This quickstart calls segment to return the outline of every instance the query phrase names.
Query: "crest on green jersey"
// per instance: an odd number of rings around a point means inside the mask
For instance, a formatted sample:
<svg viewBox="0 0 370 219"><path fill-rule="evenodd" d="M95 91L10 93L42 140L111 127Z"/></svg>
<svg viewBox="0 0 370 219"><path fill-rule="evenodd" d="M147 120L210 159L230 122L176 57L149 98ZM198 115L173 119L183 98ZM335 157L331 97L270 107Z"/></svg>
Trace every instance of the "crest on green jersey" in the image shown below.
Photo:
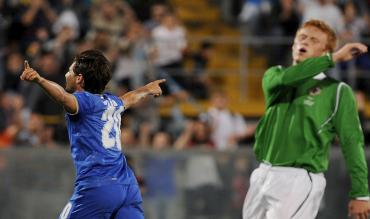
<svg viewBox="0 0 370 219"><path fill-rule="evenodd" d="M321 92L321 88L319 87L315 87L311 89L310 88L309 95L314 96L316 96L320 94Z"/></svg>

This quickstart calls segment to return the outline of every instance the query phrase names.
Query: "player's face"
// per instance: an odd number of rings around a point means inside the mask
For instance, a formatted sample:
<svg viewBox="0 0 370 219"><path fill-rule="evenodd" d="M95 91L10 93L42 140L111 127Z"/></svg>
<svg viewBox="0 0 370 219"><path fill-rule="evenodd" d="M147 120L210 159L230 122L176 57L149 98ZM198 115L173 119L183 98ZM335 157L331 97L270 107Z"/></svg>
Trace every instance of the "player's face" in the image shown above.
<svg viewBox="0 0 370 219"><path fill-rule="evenodd" d="M65 90L70 93L71 93L75 92L77 88L76 77L77 77L73 70L75 63L72 63L68 71L65 75L66 79L66 86Z"/></svg>
<svg viewBox="0 0 370 219"><path fill-rule="evenodd" d="M328 52L327 47L327 43L328 37L324 32L317 28L313 26L309 26L300 29L297 33L294 40L292 55L294 64L301 62L308 58L317 57L321 56Z"/></svg>

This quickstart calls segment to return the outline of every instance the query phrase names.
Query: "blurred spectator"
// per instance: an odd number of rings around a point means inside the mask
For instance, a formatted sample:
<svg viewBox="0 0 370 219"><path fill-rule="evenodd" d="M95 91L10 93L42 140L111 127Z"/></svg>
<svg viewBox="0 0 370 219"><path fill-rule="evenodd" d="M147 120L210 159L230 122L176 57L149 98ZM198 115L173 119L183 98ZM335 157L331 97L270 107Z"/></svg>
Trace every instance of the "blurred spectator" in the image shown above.
<svg viewBox="0 0 370 219"><path fill-rule="evenodd" d="M151 139L152 133L155 133L153 126L150 122L144 121L146 122L142 122L139 126L139 145L144 148L149 148L151 145Z"/></svg>
<svg viewBox="0 0 370 219"><path fill-rule="evenodd" d="M79 30L80 26L79 21L76 14L72 9L68 8L61 12L61 13L58 17L55 23L53 23L52 30L53 28L53 33L57 35L59 33L65 28L69 28L71 33L71 38L73 39L77 39L79 35Z"/></svg>
<svg viewBox="0 0 370 219"><path fill-rule="evenodd" d="M121 129L121 140L123 149L129 148L133 148L138 143L136 138L135 134L132 129L126 127Z"/></svg>
<svg viewBox="0 0 370 219"><path fill-rule="evenodd" d="M145 81L145 74L148 70L148 61L149 51L150 45L148 35L140 22L136 21L130 24L127 32L124 36L120 38L118 45L120 50L114 71L114 80L120 83L127 88L127 90L135 89L139 87L144 85Z"/></svg>
<svg viewBox="0 0 370 219"><path fill-rule="evenodd" d="M212 104L208 111L208 113L212 130L212 139L215 144L216 150L225 150L236 149L238 145L238 141L244 138L249 135L253 134L254 130L247 129L247 126L243 118L240 114L234 113L231 112L228 107L228 99L225 93L219 91L212 94Z"/></svg>
<svg viewBox="0 0 370 219"><path fill-rule="evenodd" d="M194 63L193 69L190 74L188 74L186 79L187 81L186 89L192 94L192 96L198 99L205 99L209 98L209 90L210 82L206 76L206 71L210 59L214 54L213 44L207 41L203 41L200 46L198 50L191 55Z"/></svg>
<svg viewBox="0 0 370 219"><path fill-rule="evenodd" d="M91 32L102 30L108 34L112 39L110 40L116 40L120 34L127 30L127 28L130 23L134 19L135 15L130 7L124 1L114 0L101 0L95 2L91 15Z"/></svg>
<svg viewBox="0 0 370 219"><path fill-rule="evenodd" d="M115 46L115 40L109 32L108 30L104 29L97 29L92 33L94 34L89 34L87 40L91 40L92 46L94 48L102 51L105 53L106 53L113 50Z"/></svg>
<svg viewBox="0 0 370 219"><path fill-rule="evenodd" d="M263 32L262 28L260 28L260 20L262 16L266 16L266 14L269 14L271 10L271 4L270 0L244 0L244 3L241 11L239 15L239 19L242 24L242 29L244 34L247 35L253 35L257 33Z"/></svg>
<svg viewBox="0 0 370 219"><path fill-rule="evenodd" d="M217 213L220 208L218 199L225 185L222 183L215 158L215 156L207 153L198 153L196 154L188 154L185 164L185 173L184 186L186 190L185 197L185 203L186 207L185 218L218 218L223 216ZM210 128L206 121L200 119L188 122L185 129L175 142L175 147L178 149L198 149L202 148L208 152L210 150L214 150L214 146L210 136L211 136Z"/></svg>
<svg viewBox="0 0 370 219"><path fill-rule="evenodd" d="M177 139L174 144L177 149L190 148L199 147L201 146L211 148L215 147L211 139L211 129L208 125L206 121L196 120L192 121L189 121L187 124L185 129Z"/></svg>
<svg viewBox="0 0 370 219"><path fill-rule="evenodd" d="M363 128L365 127L365 94L370 90L369 83L369 78L366 73L370 69L362 65L362 63L370 63L370 57L366 54L361 56L360 56L355 59L345 63L340 63L341 79L343 80L355 88L356 98L360 121ZM345 28L341 36L341 43L362 41L362 36L367 30L367 23L364 17L357 12L359 11L354 2L350 1L345 3L344 8L344 18Z"/></svg>
<svg viewBox="0 0 370 219"><path fill-rule="evenodd" d="M360 41L361 39L362 34L367 30L367 24L365 20L362 16L360 16L356 7L354 3L352 2L347 2L344 6L344 30L341 36L341 40L345 42L342 43Z"/></svg>
<svg viewBox="0 0 370 219"><path fill-rule="evenodd" d="M183 52L186 47L187 43L185 34L185 30L179 23L175 15L171 13L167 13L163 18L160 25L153 29L152 35L157 51L157 56L155 60L155 64L159 67L165 70L171 74L175 70L181 68L183 59Z"/></svg>
<svg viewBox="0 0 370 219"><path fill-rule="evenodd" d="M205 153L197 153L187 157L185 165L185 173L184 186L186 191L185 194L185 207L186 205L185 214L185 218L213 218L215 219L221 217L218 210L220 209L219 204L220 193L224 185L222 183L218 170L214 155L212 155Z"/></svg>
<svg viewBox="0 0 370 219"><path fill-rule="evenodd" d="M276 45L270 45L270 51L266 54L268 58L268 66L272 66L284 63L287 64L291 62L291 57L290 53L291 47L291 38L295 37L295 33L299 26L301 18L294 0L277 0L272 9L271 14L264 19L264 26L270 27L270 35L273 36L280 37L284 40L280 44Z"/></svg>
<svg viewBox="0 0 370 219"><path fill-rule="evenodd" d="M277 19L275 19L277 27L278 28L281 35L282 36L287 36L294 37L295 33L298 28L299 27L301 18L294 0L279 0L277 4L273 9L272 15L273 14L275 13Z"/></svg>
<svg viewBox="0 0 370 219"><path fill-rule="evenodd" d="M343 15L338 5L334 4L336 0L312 0L308 1L301 1L302 6L301 7L303 8L302 15L302 23L303 23L311 19L317 19L322 20L326 23L332 28L336 31L336 33L340 35L344 30L344 26Z"/></svg>
<svg viewBox="0 0 370 219"><path fill-rule="evenodd" d="M90 15L90 21L91 27L87 34L87 40L91 41L93 48L103 51L109 60L113 63L117 60L118 52L117 43L120 35L125 33L130 25L135 19L135 15L129 6L124 1L116 0L101 0L97 1L94 1L94 5Z"/></svg>
<svg viewBox="0 0 370 219"><path fill-rule="evenodd" d="M167 5L163 3L155 3L151 8L151 12L150 10L151 15L150 19L145 22L144 25L146 29L150 32L155 28L161 24L163 18L169 11L168 5Z"/></svg>
<svg viewBox="0 0 370 219"><path fill-rule="evenodd" d="M49 1L43 0L30 0L32 1L27 1L27 3L19 8L18 15L20 18L21 25L21 30L15 30L22 38L22 42L27 43L34 41L40 41L44 42L50 38L50 28L52 24L56 20L57 16L56 11L50 6Z"/></svg>
<svg viewBox="0 0 370 219"><path fill-rule="evenodd" d="M73 57L75 52L74 49L74 41L79 37L80 31L80 26L79 21L75 12L70 8L65 8L59 15L56 21L52 27L53 33L55 34L55 38L47 42L44 46L47 50L54 52L63 63L69 62Z"/></svg>
<svg viewBox="0 0 370 219"><path fill-rule="evenodd" d="M15 93L11 93L3 93L0 97L0 115L2 120L0 124L1 129L0 130L0 147L8 147L14 144L14 139L15 141L16 136L22 127L22 122L24 119L23 114L24 116L24 108L23 110L24 102L23 97Z"/></svg>
<svg viewBox="0 0 370 219"><path fill-rule="evenodd" d="M214 55L214 51L213 46L214 46L211 42L207 41L202 41L198 50L192 54L192 58L194 62L194 68L193 72L198 75L202 75L208 66L210 58Z"/></svg>
<svg viewBox="0 0 370 219"><path fill-rule="evenodd" d="M37 147L41 145L41 135L43 134L44 130L44 124L41 117L39 115L35 114L30 114L28 119L23 121L25 121L22 128L19 132L15 141L16 144L20 146L32 146Z"/></svg>
<svg viewBox="0 0 370 219"><path fill-rule="evenodd" d="M130 112L131 120L129 126L133 131L133 132L137 133L138 142L137 142L140 147L146 148L150 147L151 143L151 136L158 131L162 130L162 123L159 112L159 108L158 101L151 99L149 99L144 101L138 105Z"/></svg>
<svg viewBox="0 0 370 219"><path fill-rule="evenodd" d="M184 90L184 87L186 87L186 82L184 74L182 67L183 63L183 54L185 49L187 45L185 29L180 25L175 14L169 12L163 17L160 25L153 29L152 33L152 37L154 45L154 63L158 70L158 78L164 78L168 81L166 83L162 88L164 94L174 94L174 97L181 99L187 99L188 95Z"/></svg>
<svg viewBox="0 0 370 219"><path fill-rule="evenodd" d="M158 132L154 134L152 143L155 154L149 154L145 157L144 176L147 190L146 193L146 212L149 219L169 219L176 218L175 212L176 202L175 198L176 196L175 172L176 168L176 157L170 154L168 155L164 154L166 149L169 149L172 143L169 134L165 132Z"/></svg>
<svg viewBox="0 0 370 219"><path fill-rule="evenodd" d="M22 72L24 66L23 61L24 63L24 58L22 54L18 51L14 51L9 53L6 58L6 62L4 72L4 81L2 89L4 91L20 92L21 90L21 81L19 77Z"/></svg>

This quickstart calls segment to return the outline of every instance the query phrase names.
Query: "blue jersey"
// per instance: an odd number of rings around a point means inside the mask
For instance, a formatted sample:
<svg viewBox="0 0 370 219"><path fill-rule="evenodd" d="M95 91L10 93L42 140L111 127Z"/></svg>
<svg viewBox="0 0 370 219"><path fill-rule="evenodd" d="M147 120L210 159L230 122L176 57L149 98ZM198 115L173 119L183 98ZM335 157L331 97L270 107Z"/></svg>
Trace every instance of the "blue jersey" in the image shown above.
<svg viewBox="0 0 370 219"><path fill-rule="evenodd" d="M112 184L130 184L137 182L131 170L128 166L125 158L121 150L121 132L120 128L121 122L121 115L124 110L124 102L116 96L107 93L101 94L93 94L85 91L83 92L76 92L73 94L76 98L78 103L78 110L75 115L67 114L66 117L68 125L68 133L71 146L71 151L76 170L76 190Z"/></svg>

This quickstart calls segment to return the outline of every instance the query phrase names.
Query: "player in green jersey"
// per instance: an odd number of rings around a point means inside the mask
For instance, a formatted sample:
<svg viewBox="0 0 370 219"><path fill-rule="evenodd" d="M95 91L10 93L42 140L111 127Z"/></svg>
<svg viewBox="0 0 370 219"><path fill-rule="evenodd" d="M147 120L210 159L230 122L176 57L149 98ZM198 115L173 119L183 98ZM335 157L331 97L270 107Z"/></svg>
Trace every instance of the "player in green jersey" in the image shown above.
<svg viewBox="0 0 370 219"><path fill-rule="evenodd" d="M351 88L345 84L329 77L324 73L338 62L352 60L357 55L367 52L367 47L360 43L348 43L335 52L336 38L334 31L322 21L316 20L309 20L297 31L292 49L293 65L286 68L279 66L269 68L264 75L262 85L266 103L266 110L256 130L254 150L257 158L262 164L252 174L250 180L250 186L243 208L243 219L286 219L290 218L305 219L312 219L316 217L326 184L323 174L328 168L328 160L329 148L334 138L338 135L352 184L350 193L349 214L360 219L368 217L370 211L368 181L368 173L364 151L364 139L358 116L355 99Z"/></svg>

